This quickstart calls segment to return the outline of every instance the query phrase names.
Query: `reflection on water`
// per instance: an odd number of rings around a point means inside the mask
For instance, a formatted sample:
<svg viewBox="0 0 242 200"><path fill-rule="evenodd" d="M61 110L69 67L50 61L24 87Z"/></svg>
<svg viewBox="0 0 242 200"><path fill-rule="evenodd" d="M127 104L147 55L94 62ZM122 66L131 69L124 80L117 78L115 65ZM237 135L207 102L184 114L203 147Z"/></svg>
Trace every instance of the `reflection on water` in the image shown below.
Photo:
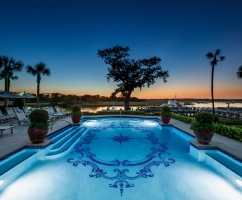
<svg viewBox="0 0 242 200"><path fill-rule="evenodd" d="M109 111L107 110L112 111L112 107L108 106L104 106L99 107L82 107L82 112L90 112L105 111ZM124 110L124 106L115 106L115 110L120 111L120 109ZM131 110L136 110L138 107L139 106L130 106Z"/></svg>
<svg viewBox="0 0 242 200"><path fill-rule="evenodd" d="M82 110L84 112L92 112L94 113L98 111L105 111L110 110L111 112L112 107L108 106L103 106L97 107L98 106L94 107L83 107ZM193 103L195 104L191 106L193 107L201 107L212 108L212 103ZM228 107L228 103L227 105L226 102L215 102L215 107ZM242 103L230 103L230 107L242 107ZM118 111L121 109L124 110L124 107L122 106L115 106L115 110L119 110ZM135 110L139 107L142 107L140 106L130 106L131 110ZM141 106L144 107L146 106Z"/></svg>
<svg viewBox="0 0 242 200"><path fill-rule="evenodd" d="M196 103L192 106L197 107L212 107L212 103L202 103L198 104L200 103ZM217 107L228 107L228 106L229 105L225 103L227 102L214 102L216 108ZM242 107L242 103L230 103L230 104L229 106L232 107Z"/></svg>

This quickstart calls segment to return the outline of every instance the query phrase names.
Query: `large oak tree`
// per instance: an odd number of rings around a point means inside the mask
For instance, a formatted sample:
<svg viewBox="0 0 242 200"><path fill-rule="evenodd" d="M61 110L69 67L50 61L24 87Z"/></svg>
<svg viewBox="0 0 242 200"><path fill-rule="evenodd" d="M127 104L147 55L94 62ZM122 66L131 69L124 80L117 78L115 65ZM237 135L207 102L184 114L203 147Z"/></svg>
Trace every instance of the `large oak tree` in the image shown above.
<svg viewBox="0 0 242 200"><path fill-rule="evenodd" d="M98 57L102 58L106 64L110 65L108 68L108 73L106 76L108 82L111 78L115 82L117 82L117 88L112 94L112 96L116 96L120 92L124 99L124 110L130 110L129 104L129 100L131 95L135 88L140 88L140 90L147 85L147 87L155 83L156 79L163 78L163 81L166 82L166 78L169 76L168 71L163 71L160 65L161 59L155 56L148 59L135 60L129 58L129 47L123 47L118 45L111 48L107 48L102 50L98 50Z"/></svg>
<svg viewBox="0 0 242 200"><path fill-rule="evenodd" d="M241 65L238 69L238 72L236 73L238 78L242 78L242 67Z"/></svg>

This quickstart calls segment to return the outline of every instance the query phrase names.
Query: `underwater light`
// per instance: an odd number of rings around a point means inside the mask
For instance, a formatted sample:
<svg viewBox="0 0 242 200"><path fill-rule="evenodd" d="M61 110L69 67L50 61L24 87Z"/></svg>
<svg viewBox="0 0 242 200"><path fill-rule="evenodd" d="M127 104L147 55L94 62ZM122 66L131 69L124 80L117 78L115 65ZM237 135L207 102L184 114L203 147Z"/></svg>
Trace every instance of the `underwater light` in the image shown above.
<svg viewBox="0 0 242 200"><path fill-rule="evenodd" d="M242 181L238 179L236 179L236 181L241 187L242 185Z"/></svg>
<svg viewBox="0 0 242 200"><path fill-rule="evenodd" d="M3 180L0 180L0 185L4 184L3 183Z"/></svg>

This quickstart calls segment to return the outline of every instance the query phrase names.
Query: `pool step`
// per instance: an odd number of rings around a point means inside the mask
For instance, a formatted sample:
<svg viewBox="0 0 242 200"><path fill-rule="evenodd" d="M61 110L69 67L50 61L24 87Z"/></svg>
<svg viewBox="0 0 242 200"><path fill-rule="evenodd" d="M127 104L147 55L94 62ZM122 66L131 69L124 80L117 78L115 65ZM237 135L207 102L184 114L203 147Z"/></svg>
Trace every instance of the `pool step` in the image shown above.
<svg viewBox="0 0 242 200"><path fill-rule="evenodd" d="M52 140L53 144L54 143L60 140L63 136L64 135L69 134L67 133L71 132L74 127L70 128L71 127L67 127L65 128L60 130L51 135L47 136L47 139Z"/></svg>
<svg viewBox="0 0 242 200"><path fill-rule="evenodd" d="M207 152L206 154L218 162L223 165L237 174L242 177L242 163L239 163L238 161L231 159L233 158L228 158L228 157L220 153L216 152Z"/></svg>
<svg viewBox="0 0 242 200"><path fill-rule="evenodd" d="M51 150L54 150L59 148L60 147L73 136L83 128L77 127L70 130L71 131L66 132L63 134L60 135L63 137L59 137L58 140L55 138L53 146Z"/></svg>
<svg viewBox="0 0 242 200"><path fill-rule="evenodd" d="M65 151L85 132L87 128L84 127L80 128L79 127L76 129L72 129L72 131L70 132L64 137L58 141L56 141L49 153L48 152L47 157L62 153Z"/></svg>
<svg viewBox="0 0 242 200"><path fill-rule="evenodd" d="M14 167L18 165L35 154L38 152L36 151L30 151L24 150L22 151L21 151L17 153L16 153L9 157L5 159L0 162L0 176L2 175Z"/></svg>

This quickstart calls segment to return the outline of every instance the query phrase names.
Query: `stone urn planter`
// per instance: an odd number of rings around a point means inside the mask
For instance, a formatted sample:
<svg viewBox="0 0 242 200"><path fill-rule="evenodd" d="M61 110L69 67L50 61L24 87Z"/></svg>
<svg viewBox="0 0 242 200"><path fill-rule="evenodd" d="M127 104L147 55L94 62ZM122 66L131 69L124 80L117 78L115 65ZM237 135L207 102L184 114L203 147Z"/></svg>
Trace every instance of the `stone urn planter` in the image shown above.
<svg viewBox="0 0 242 200"><path fill-rule="evenodd" d="M72 108L71 118L73 123L76 124L80 123L80 122L82 115L81 109L80 106L76 105L75 104Z"/></svg>
<svg viewBox="0 0 242 200"><path fill-rule="evenodd" d="M215 126L213 120L214 122L214 118L212 114L204 112L200 112L195 115L195 119L191 124L190 129L193 130L194 135L198 143L207 145L208 144L210 143L212 138L214 134Z"/></svg>
<svg viewBox="0 0 242 200"><path fill-rule="evenodd" d="M171 114L170 107L166 106L163 106L161 112L161 119L163 123L164 124L168 124L169 123L171 118Z"/></svg>
<svg viewBox="0 0 242 200"><path fill-rule="evenodd" d="M75 123L80 123L81 117L82 116L72 115L71 116L72 122Z"/></svg>
<svg viewBox="0 0 242 200"><path fill-rule="evenodd" d="M48 132L48 130L45 130L37 128L28 128L28 134L31 142L35 144L42 143L46 138L46 136Z"/></svg>
<svg viewBox="0 0 242 200"><path fill-rule="evenodd" d="M31 112L29 116L30 122L28 129L28 134L31 142L35 144L42 143L45 139L48 132L48 128L49 126L48 122L49 116L47 111L39 109L40 110L35 110Z"/></svg>
<svg viewBox="0 0 242 200"><path fill-rule="evenodd" d="M169 116L161 116L161 121L162 119L163 124L168 124L170 122L170 118L172 117Z"/></svg>
<svg viewBox="0 0 242 200"><path fill-rule="evenodd" d="M196 139L198 142L198 143L203 144L208 144L210 143L212 138L214 134L214 132L209 130L202 130L204 131L196 132L198 131L193 131L194 134Z"/></svg>

